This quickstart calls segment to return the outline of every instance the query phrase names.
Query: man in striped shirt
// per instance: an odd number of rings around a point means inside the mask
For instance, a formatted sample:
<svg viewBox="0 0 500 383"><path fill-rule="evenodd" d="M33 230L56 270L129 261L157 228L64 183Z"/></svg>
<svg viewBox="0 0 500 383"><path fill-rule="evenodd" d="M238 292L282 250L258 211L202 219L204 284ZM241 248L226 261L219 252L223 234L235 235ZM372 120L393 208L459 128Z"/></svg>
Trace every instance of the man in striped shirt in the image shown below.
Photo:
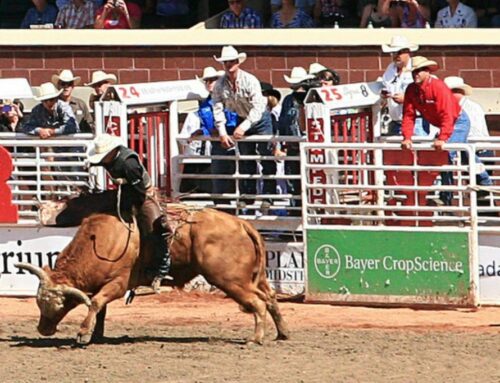
<svg viewBox="0 0 500 383"><path fill-rule="evenodd" d="M95 3L90 0L72 0L60 9L55 23L57 27L68 29L74 29L93 28L97 8Z"/></svg>
<svg viewBox="0 0 500 383"><path fill-rule="evenodd" d="M220 28L224 29L235 28L262 28L263 26L262 18L256 11L249 7L246 7L246 0L228 0L229 10L222 15L220 22Z"/></svg>
<svg viewBox="0 0 500 383"><path fill-rule="evenodd" d="M221 56L213 59L223 64L225 74L217 80L212 94L215 125L220 137L220 143L225 148L229 148L235 145L235 142L246 136L253 135L273 135L271 114L266 109L267 101L262 92L259 80L253 75L240 69L240 65L246 60L246 53L239 53L233 46L225 46L222 50ZM272 156L272 150L269 142L239 142L238 147L241 155L251 155ZM238 117L238 124L231 138L226 129L226 118L224 112L224 108L237 113ZM255 195L257 191L255 179L243 179L240 183L241 194ZM252 175L257 174L257 164L255 160L242 160L240 164L240 173ZM261 161L263 175L276 175L276 163L272 160ZM274 179L264 179L263 184L263 194L276 194L276 184ZM255 197L248 197L243 199L244 204L253 204ZM265 210L270 207L270 200L265 200L260 207Z"/></svg>

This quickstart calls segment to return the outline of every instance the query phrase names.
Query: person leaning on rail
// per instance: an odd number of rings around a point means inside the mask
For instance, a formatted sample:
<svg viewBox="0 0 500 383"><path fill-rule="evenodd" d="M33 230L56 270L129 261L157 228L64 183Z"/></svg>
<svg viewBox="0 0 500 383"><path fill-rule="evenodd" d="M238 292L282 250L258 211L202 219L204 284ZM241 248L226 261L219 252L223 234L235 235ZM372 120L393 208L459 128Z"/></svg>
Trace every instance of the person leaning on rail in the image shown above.
<svg viewBox="0 0 500 383"><path fill-rule="evenodd" d="M457 100L446 84L431 73L437 71L439 67L437 63L422 56L415 56L412 62L412 74L414 82L407 87L404 98L402 130L403 138L401 145L402 149L412 149L412 137L418 112L420 112L423 118L439 129L433 145L436 150L442 150L445 143L466 143L470 128L470 120L467 114L460 106ZM477 174L480 186L489 186L493 183L485 169ZM453 179L452 172L443 172L441 176L443 185L453 185ZM445 205L452 205L452 194L448 192L440 192L440 198ZM449 151L449 158L451 164L457 156L457 151ZM475 163L482 164L476 155ZM482 192L479 196L485 195Z"/></svg>
<svg viewBox="0 0 500 383"><path fill-rule="evenodd" d="M141 240L154 245L157 267L149 271L153 280L152 286L157 292L163 278L167 280L171 262L168 247L165 240L166 231L161 223L162 213L150 176L142 164L139 155L134 151L122 145L118 137L103 133L94 139L94 147L89 151L88 161L91 166L103 166L112 178L113 182L121 188L120 208L131 213L135 208L141 235Z"/></svg>
<svg viewBox="0 0 500 383"><path fill-rule="evenodd" d="M245 136L256 135L272 135L273 131L271 115L266 109L267 101L263 95L259 80L253 75L239 68L247 57L246 53L239 53L233 46L223 46L220 57L213 56L215 60L223 65L225 73L216 83L212 94L215 125L220 137L221 145L225 148L229 148L235 145L237 141ZM240 155L251 155L272 156L272 144L268 142L239 142L238 146ZM225 108L238 114L238 124L231 137L227 131L226 124ZM252 195L257 194L256 179L243 179L240 183L240 190L243 194ZM247 175L257 175L257 162L253 160L241 160L240 165L240 173ZM272 160L261 161L263 175L272 176L276 174L276 162ZM276 194L276 183L274 179L263 179L263 194ZM271 199L264 199L261 205L261 210L267 210L271 204ZM243 197L241 202L245 204L254 204L254 197Z"/></svg>

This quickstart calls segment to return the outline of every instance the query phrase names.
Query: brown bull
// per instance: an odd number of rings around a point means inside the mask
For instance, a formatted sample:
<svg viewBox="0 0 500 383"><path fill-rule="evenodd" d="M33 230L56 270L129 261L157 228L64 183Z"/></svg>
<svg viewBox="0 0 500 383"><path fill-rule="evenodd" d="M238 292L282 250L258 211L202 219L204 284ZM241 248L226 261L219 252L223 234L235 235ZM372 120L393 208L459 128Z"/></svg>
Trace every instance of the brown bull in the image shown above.
<svg viewBox="0 0 500 383"><path fill-rule="evenodd" d="M109 302L123 297L127 290L152 283L145 270L152 266L153 253L150 244L141 244L139 232L134 219L120 218L110 212L115 205L116 193L108 192L97 195L80 196L65 203L56 204L59 211L54 223L58 226L72 226L81 222L80 227L71 243L58 256L54 269L50 270L47 266L42 269L28 264L17 264L19 268L29 270L39 277L40 283L37 295L37 302L41 313L38 329L42 335L53 335L57 330L57 326L67 313L81 303L85 303L89 308L88 314L82 323L76 339L77 343L84 344L103 335L106 306ZM265 248L261 236L249 223L228 214L211 209L191 211L183 205L175 205L176 213L184 217L184 223L178 226L171 244L172 270L172 286L181 287L200 273L211 284L225 292L247 311L255 315L255 332L251 341L261 344L264 338L266 311L270 313L277 329L277 339L287 339L290 335L280 313L276 298L266 279L265 268ZM89 215L89 206L98 212ZM47 211L42 208L42 215Z"/></svg>

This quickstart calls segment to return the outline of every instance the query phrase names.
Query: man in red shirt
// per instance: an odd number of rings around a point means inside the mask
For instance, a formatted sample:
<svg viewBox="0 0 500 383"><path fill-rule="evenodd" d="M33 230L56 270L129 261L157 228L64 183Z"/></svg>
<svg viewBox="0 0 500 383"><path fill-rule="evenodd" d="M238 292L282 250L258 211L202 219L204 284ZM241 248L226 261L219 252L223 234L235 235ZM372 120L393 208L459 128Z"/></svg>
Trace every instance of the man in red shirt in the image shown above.
<svg viewBox="0 0 500 383"><path fill-rule="evenodd" d="M470 127L470 119L462 109L451 91L443 81L430 74L439 68L436 62L421 56L415 56L412 62L412 75L415 82L408 86L405 92L403 111L402 130L403 140L400 146L404 149L411 149L412 143L412 138L417 111L431 124L438 128L439 132L434 141L435 150L442 150L444 143L466 143ZM493 184L487 172L484 170L477 175L480 185L488 186ZM452 172L442 173L442 185L453 185ZM444 204L450 205L452 196L449 192L440 193L440 197ZM456 151L449 151L450 163L457 155ZM481 163L478 157L475 163Z"/></svg>
<svg viewBox="0 0 500 383"><path fill-rule="evenodd" d="M142 12L140 8L137 4L125 1L126 0L108 0L97 12L94 27L96 29L139 29L142 16Z"/></svg>

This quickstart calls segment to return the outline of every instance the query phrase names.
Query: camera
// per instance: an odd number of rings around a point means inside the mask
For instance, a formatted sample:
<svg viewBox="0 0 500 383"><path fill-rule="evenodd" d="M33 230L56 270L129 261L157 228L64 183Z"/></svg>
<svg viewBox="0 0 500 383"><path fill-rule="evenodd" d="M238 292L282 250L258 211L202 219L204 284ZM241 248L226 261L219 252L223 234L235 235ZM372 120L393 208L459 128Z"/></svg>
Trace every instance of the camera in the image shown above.
<svg viewBox="0 0 500 383"><path fill-rule="evenodd" d="M1 109L1 112L6 113L11 111L12 110L12 106L10 105L3 105Z"/></svg>
<svg viewBox="0 0 500 383"><path fill-rule="evenodd" d="M344 13L338 12L334 12L324 15L323 14L320 18L320 25L323 27L334 27L336 23L337 24L341 24L344 21L345 17Z"/></svg>
<svg viewBox="0 0 500 383"><path fill-rule="evenodd" d="M389 90L386 89L382 89L380 92L381 95L385 97L389 97L390 95L390 94Z"/></svg>

